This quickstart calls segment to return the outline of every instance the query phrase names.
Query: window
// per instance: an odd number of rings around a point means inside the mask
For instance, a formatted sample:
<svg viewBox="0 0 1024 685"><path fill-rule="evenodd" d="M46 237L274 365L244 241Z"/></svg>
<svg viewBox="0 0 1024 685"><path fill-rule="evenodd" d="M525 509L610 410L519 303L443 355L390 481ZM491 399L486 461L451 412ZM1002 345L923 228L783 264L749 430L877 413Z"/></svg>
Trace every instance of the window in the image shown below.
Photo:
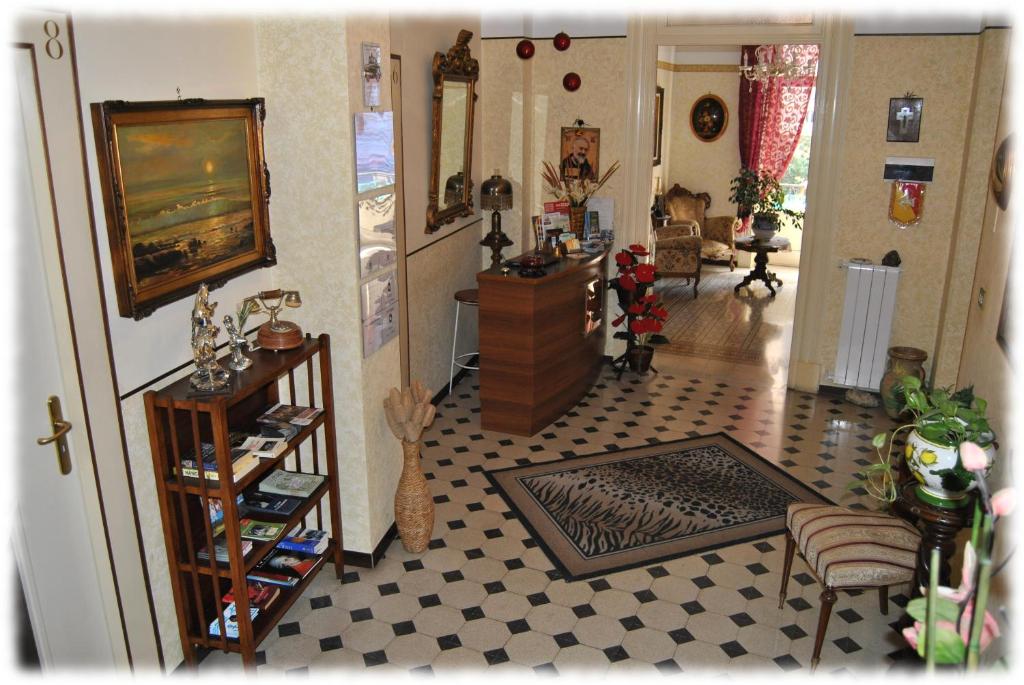
<svg viewBox="0 0 1024 685"><path fill-rule="evenodd" d="M815 92L812 88L808 109L795 152L787 170L780 182L780 184L786 193L785 207L792 210L803 212L806 207L806 194L814 112Z"/></svg>

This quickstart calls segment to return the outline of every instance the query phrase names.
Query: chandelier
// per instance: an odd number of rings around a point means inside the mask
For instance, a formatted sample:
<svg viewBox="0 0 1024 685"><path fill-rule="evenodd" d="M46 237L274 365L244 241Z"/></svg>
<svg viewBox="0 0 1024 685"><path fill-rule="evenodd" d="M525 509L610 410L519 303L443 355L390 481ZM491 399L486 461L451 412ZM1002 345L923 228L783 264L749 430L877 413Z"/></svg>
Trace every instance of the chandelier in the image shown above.
<svg viewBox="0 0 1024 685"><path fill-rule="evenodd" d="M752 89L753 82L767 83L774 78L796 78L816 75L816 63L802 64L795 61L786 61L783 55L783 46L767 45L759 45L754 52L756 64L748 64L747 51L743 52L743 65L738 67L741 74L749 81L748 89Z"/></svg>

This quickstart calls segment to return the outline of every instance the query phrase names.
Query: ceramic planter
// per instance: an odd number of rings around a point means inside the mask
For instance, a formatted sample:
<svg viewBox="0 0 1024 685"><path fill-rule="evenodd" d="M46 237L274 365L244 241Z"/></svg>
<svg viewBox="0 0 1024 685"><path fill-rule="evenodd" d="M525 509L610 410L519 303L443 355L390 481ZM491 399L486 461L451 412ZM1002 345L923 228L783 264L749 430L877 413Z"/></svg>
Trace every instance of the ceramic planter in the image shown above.
<svg viewBox="0 0 1024 685"><path fill-rule="evenodd" d="M645 373L649 370L653 356L654 349L651 345L635 346L629 350L627 358L631 371L638 373Z"/></svg>
<svg viewBox="0 0 1024 685"><path fill-rule="evenodd" d="M946 446L924 438L913 429L908 436L905 451L905 460L912 474L919 482L918 495L926 501L937 506L949 508L957 508L968 503L968 493L977 486L973 474L963 468L959 455L959 448ZM995 450L992 444L984 447L987 457L986 475L991 468L995 455Z"/></svg>
<svg viewBox="0 0 1024 685"><path fill-rule="evenodd" d="M755 214L752 226L753 234L758 240L767 241L774 237L779 230L779 225L777 217Z"/></svg>

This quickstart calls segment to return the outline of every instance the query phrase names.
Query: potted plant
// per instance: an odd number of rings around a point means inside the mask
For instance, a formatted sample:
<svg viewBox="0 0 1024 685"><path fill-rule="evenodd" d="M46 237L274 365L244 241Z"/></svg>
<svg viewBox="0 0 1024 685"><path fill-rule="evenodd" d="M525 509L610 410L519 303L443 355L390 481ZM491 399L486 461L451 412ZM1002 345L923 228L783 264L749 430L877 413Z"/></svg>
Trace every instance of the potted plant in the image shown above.
<svg viewBox="0 0 1024 685"><path fill-rule="evenodd" d="M893 442L898 433L908 431L904 453L904 459L911 473L919 482L917 494L923 500L940 507L955 508L968 503L967 494L977 486L975 471L964 467L960 447L966 441L979 445L987 457L986 473L991 467L995 454L995 436L986 418L987 402L974 396L973 387L955 390L943 388L926 391L918 377L908 375L901 379L905 395L905 405L913 417L912 422L897 428L890 435L884 432L874 436L873 443L879 454L879 462L860 471L865 478L863 483L870 495L887 502L895 500L897 492L893 473ZM888 440L888 452L881 452Z"/></svg>
<svg viewBox="0 0 1024 685"><path fill-rule="evenodd" d="M627 341L625 358L633 372L644 373L649 370L655 345L670 342L660 333L667 318L667 311L654 293L648 293L658 278L653 265L641 262L640 258L650 255L643 245L633 244L616 254L615 259L619 276L609 281L609 288L616 291L623 314L612 322L613 327L626 323L625 329L615 333L614 338Z"/></svg>
<svg viewBox="0 0 1024 685"><path fill-rule="evenodd" d="M743 219L753 214L753 232L758 239L767 240L774 236L780 228L781 214L789 217L796 228L801 230L804 213L784 207L786 195L778 180L766 170L759 174L751 169L743 168L738 176L732 179L730 201L738 205L737 217Z"/></svg>

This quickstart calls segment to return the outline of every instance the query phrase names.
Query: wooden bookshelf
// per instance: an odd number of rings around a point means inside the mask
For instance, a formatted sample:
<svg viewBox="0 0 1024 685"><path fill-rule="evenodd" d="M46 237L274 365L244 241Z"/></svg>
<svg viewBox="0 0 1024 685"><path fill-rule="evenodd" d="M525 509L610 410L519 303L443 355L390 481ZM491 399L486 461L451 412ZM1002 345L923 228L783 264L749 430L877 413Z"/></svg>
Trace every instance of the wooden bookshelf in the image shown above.
<svg viewBox="0 0 1024 685"><path fill-rule="evenodd" d="M332 562L339 582L344 572L329 337L325 333L313 339L308 333L300 348L279 352L259 350L249 353L254 363L248 370L231 373L230 394L194 397L187 377L144 396L158 498L181 642L187 665L197 665L201 649L213 649L240 653L245 669L254 669L256 648L326 564ZM295 587L281 587L277 600L250 621L246 575L297 525L324 530L325 516L329 518L333 538L316 566ZM281 533L272 541L255 541L248 555L242 555L238 495L255 491L262 479L278 468L326 475L325 481L288 516L263 511L250 517L285 524ZM257 417L281 400L281 385L287 388L287 403L322 408L322 413L289 440L287 449L277 457L264 460L236 481L232 479L229 432L258 433ZM214 444L219 480L206 479L203 459L196 459L199 478L181 477L181 458L200 454L202 442ZM214 553L215 539L209 515L209 499L220 499L224 515L224 531L218 536L227 542L228 562L218 562ZM230 590L235 596L239 637L225 638L222 597ZM296 395L296 375L305 373L306 399ZM209 625L219 619L220 636L209 635ZM209 559L200 559L197 552L204 547L212 551Z"/></svg>

